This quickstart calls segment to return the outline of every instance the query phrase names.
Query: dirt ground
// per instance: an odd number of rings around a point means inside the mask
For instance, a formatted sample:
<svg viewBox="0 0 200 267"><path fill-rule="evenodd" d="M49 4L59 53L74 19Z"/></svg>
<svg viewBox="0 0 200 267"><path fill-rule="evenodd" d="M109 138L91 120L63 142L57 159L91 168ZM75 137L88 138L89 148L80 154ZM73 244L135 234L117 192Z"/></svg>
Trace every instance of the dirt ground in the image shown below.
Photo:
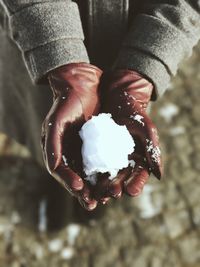
<svg viewBox="0 0 200 267"><path fill-rule="evenodd" d="M199 177L200 165L200 44L194 51L192 56L181 68L170 89L152 108L152 117L159 129L165 168L165 175L161 181L151 178L142 195L136 198L125 197L121 200L111 202L107 205L99 208L97 212L89 213L82 210L55 181L31 159L28 151L3 135L0 135L0 267L7 267L78 267L180 267L200 267L200 181Z"/></svg>

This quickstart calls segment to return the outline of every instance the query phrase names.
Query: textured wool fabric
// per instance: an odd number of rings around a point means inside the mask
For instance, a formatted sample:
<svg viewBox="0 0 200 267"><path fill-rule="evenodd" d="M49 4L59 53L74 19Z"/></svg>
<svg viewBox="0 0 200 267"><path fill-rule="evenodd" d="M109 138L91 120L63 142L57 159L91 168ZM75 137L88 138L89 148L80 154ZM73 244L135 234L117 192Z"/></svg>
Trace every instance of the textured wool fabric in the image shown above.
<svg viewBox="0 0 200 267"><path fill-rule="evenodd" d="M153 82L159 95L163 94L169 85L172 76L176 74L180 62L191 55L193 48L200 38L200 1L174 0L149 0L144 2L143 7L135 19L134 19L128 34L122 46L120 53L114 65L115 68L126 68L134 70L144 75Z"/></svg>
<svg viewBox="0 0 200 267"><path fill-rule="evenodd" d="M143 7L133 19L129 32L123 43L117 59L114 64L114 68L122 68L135 70L147 77L153 82L159 95L162 95L169 85L171 77L176 73L179 63L190 55L193 47L200 38L200 2L196 0L142 0L140 5ZM18 0L0 0L0 3L6 7L10 23L11 33L15 41L21 50L28 70L33 81L36 82L41 81L49 71L57 67L68 63L77 62L89 62L87 52L83 42L84 37L77 5L70 0L28 0L24 1ZM129 0L133 6L137 2L134 0Z"/></svg>
<svg viewBox="0 0 200 267"><path fill-rule="evenodd" d="M51 70L62 65L74 62L85 62L89 63L87 52L83 42L84 38L79 12L77 4L70 1L71 0L57 1L38 1L33 0L21 1L3 0L5 6L6 6L9 19L10 31L10 35L22 52L28 70L32 81L36 83L42 81L46 74Z"/></svg>

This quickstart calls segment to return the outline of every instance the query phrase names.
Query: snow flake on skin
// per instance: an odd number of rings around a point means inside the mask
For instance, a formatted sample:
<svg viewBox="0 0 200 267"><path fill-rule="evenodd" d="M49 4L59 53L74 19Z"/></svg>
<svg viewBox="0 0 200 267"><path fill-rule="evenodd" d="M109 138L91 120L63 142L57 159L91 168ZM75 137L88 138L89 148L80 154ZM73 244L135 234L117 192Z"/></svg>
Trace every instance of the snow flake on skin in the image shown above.
<svg viewBox="0 0 200 267"><path fill-rule="evenodd" d="M66 159L65 155L62 155L62 158L65 166L68 166L67 157Z"/></svg>
<svg viewBox="0 0 200 267"><path fill-rule="evenodd" d="M64 97L63 95L62 99L66 99L65 95Z"/></svg>
<svg viewBox="0 0 200 267"><path fill-rule="evenodd" d="M142 120L144 117L138 114L134 115L131 115L130 118L133 119L141 124L142 124L143 127L145 125L143 121Z"/></svg>
<svg viewBox="0 0 200 267"><path fill-rule="evenodd" d="M96 185L97 181L97 175L95 174L91 174L93 175L89 175L83 179L85 179L85 180L90 182L91 185Z"/></svg>
<svg viewBox="0 0 200 267"><path fill-rule="evenodd" d="M129 95L130 98L134 100L136 100L136 98L131 95Z"/></svg>
<svg viewBox="0 0 200 267"><path fill-rule="evenodd" d="M52 126L52 123L50 122L49 121L48 126Z"/></svg>
<svg viewBox="0 0 200 267"><path fill-rule="evenodd" d="M160 161L160 156L161 152L158 146L154 147L153 144L153 142L147 139L146 140L147 144L146 149L147 147L147 153L148 151L151 155L152 160L155 162L159 163Z"/></svg>
<svg viewBox="0 0 200 267"><path fill-rule="evenodd" d="M127 96L127 97L132 99L135 100L137 99L131 95L129 95L125 90L124 95Z"/></svg>
<svg viewBox="0 0 200 267"><path fill-rule="evenodd" d="M135 161L133 160L129 160L129 163L130 167L134 168L135 166Z"/></svg>

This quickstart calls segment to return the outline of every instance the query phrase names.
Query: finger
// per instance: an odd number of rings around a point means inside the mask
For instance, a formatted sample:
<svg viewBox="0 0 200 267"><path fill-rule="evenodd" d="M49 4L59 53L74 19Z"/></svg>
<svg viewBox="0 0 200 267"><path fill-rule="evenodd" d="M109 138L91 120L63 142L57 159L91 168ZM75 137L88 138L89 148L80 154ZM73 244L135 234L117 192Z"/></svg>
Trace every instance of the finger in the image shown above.
<svg viewBox="0 0 200 267"><path fill-rule="evenodd" d="M156 127L152 124L150 128L149 129L148 136L145 141L144 146L145 144L145 153L148 164L150 167L150 171L159 179L161 178L162 174L162 165L161 152L159 146L159 139Z"/></svg>
<svg viewBox="0 0 200 267"><path fill-rule="evenodd" d="M112 180L108 186L108 192L109 196L113 197L113 198L117 199L121 198L123 191L123 183L125 179L126 179L129 174L130 176L131 169L132 168L128 167L119 172L119 173L113 181Z"/></svg>
<svg viewBox="0 0 200 267"><path fill-rule="evenodd" d="M83 181L79 175L77 174L67 166L62 163L61 163L52 174L55 178L57 180L70 192L72 193L78 191L82 190L82 189L84 185Z"/></svg>
<svg viewBox="0 0 200 267"><path fill-rule="evenodd" d="M78 191L78 198L79 202L86 210L90 211L94 210L97 206L98 203L97 200L95 200L92 196L91 187L90 189L89 185L85 184L83 188L79 193Z"/></svg>
<svg viewBox="0 0 200 267"><path fill-rule="evenodd" d="M98 174L97 179L96 185L95 185L94 189L94 193L95 199L97 199L99 201L104 198L109 197L108 192L108 187L110 183L110 182L109 178L110 174L106 173L102 174Z"/></svg>
<svg viewBox="0 0 200 267"><path fill-rule="evenodd" d="M59 164L61 160L62 154L62 147L64 135L65 135L65 138L68 138L67 134L70 133L70 129L82 116L82 106L78 97L74 93L73 95L69 95L63 99L60 97L55 100L53 105L47 117L48 119L46 120L45 127L46 140L45 143L45 150L47 162L47 167L50 172L56 169ZM73 107L76 106L76 108Z"/></svg>
<svg viewBox="0 0 200 267"><path fill-rule="evenodd" d="M47 167L50 173L54 171L57 167L61 161L62 153L62 138L64 130L65 129L61 129L56 122L49 122L46 126L46 132L45 149L46 161Z"/></svg>
<svg viewBox="0 0 200 267"><path fill-rule="evenodd" d="M46 143L45 139L46 141L45 133L43 127L42 128L42 129L40 141L40 145L42 149L42 152L44 160L46 163L46 159L45 146L45 141Z"/></svg>
<svg viewBox="0 0 200 267"><path fill-rule="evenodd" d="M109 197L102 197L99 201L100 203L104 205L108 203L111 198Z"/></svg>
<svg viewBox="0 0 200 267"><path fill-rule="evenodd" d="M132 173L129 178L125 181L124 182L124 191L129 195L134 197L140 195L143 189L145 184L147 181L149 177L149 173L148 169L140 165L136 165L132 171Z"/></svg>
<svg viewBox="0 0 200 267"><path fill-rule="evenodd" d="M134 138L138 139L140 144L143 146L139 148L143 154L143 150L150 169L153 174L159 179L161 178L162 174L162 169L161 152L159 146L159 139L157 129L156 127L144 110L143 110L135 104L135 108L137 111L135 112L134 119L137 115L138 117L136 121L136 119L132 120L132 124L130 119L127 124L128 128L128 129Z"/></svg>

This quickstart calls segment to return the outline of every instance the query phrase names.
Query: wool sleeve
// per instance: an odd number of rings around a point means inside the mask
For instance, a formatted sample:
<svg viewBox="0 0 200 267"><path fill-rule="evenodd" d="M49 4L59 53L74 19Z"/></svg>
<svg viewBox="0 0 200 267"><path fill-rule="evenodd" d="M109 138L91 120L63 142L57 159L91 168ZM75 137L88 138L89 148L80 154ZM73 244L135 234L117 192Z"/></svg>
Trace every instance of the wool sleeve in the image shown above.
<svg viewBox="0 0 200 267"><path fill-rule="evenodd" d="M44 82L48 72L58 67L69 63L80 62L85 62L89 63L88 55L84 43L84 36L79 11L77 4L69 0L57 0L53 1L39 0L0 0L0 2L4 7L8 15L9 23L10 35L21 51L27 68L31 78L34 83Z"/></svg>
<svg viewBox="0 0 200 267"><path fill-rule="evenodd" d="M179 64L183 59L187 58L191 55L193 47L195 46L200 38L200 1L196 0L147 0L145 3L139 13L133 20L129 31L123 43L116 61L113 68L125 68L137 71L151 80L155 88L155 93L153 98L163 94L168 87L172 76L176 74Z"/></svg>

